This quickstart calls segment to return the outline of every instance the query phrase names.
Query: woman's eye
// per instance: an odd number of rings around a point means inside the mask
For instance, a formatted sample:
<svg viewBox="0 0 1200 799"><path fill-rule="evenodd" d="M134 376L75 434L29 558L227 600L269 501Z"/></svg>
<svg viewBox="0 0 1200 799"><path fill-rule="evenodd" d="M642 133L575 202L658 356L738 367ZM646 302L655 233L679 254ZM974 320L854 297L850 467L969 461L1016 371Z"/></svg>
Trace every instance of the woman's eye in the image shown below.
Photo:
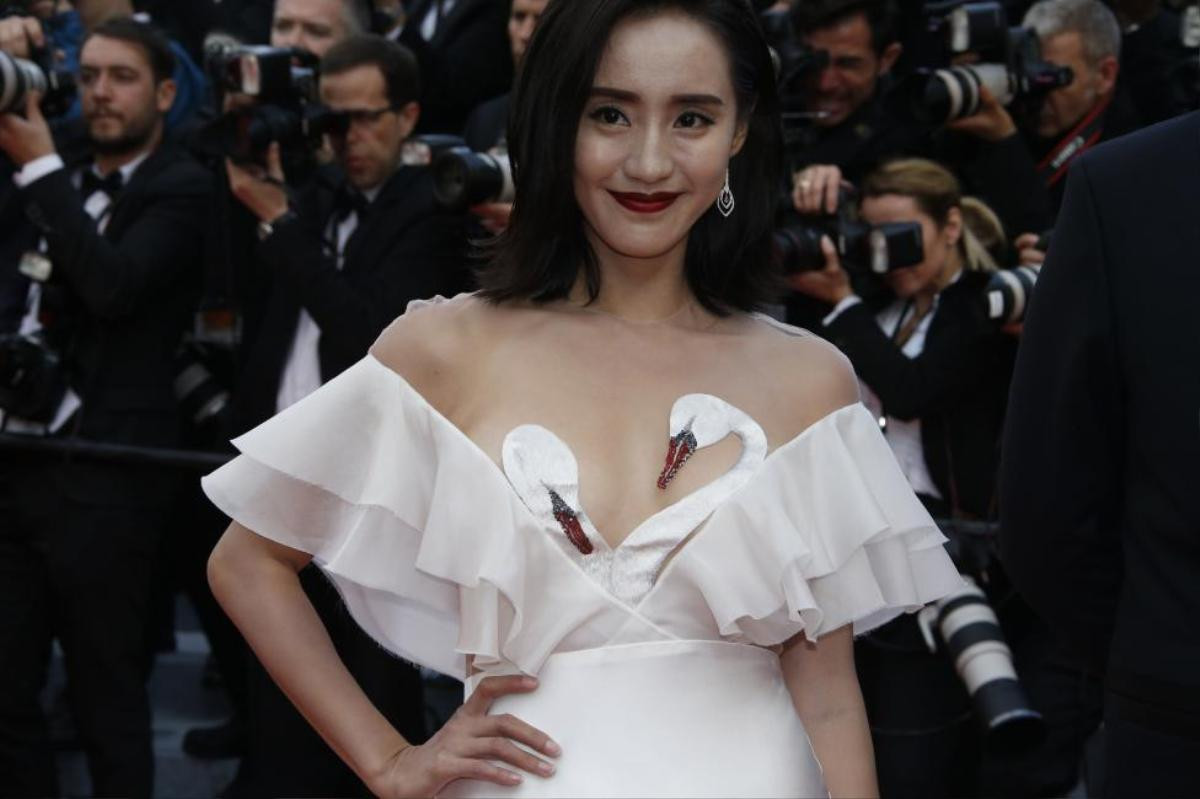
<svg viewBox="0 0 1200 799"><path fill-rule="evenodd" d="M712 119L696 112L686 112L679 117L678 124L684 128L694 128L707 126L713 124Z"/></svg>
<svg viewBox="0 0 1200 799"><path fill-rule="evenodd" d="M591 118L604 124L614 125L621 124L625 118L623 114L616 108L609 106L605 106L596 109L589 115Z"/></svg>

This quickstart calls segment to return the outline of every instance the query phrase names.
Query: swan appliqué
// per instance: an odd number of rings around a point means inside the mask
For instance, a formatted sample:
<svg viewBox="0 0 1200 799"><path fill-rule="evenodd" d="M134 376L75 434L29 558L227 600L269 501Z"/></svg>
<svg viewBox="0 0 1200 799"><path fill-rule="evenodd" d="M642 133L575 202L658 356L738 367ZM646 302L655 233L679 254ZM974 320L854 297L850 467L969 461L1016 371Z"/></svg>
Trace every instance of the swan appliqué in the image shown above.
<svg viewBox="0 0 1200 799"><path fill-rule="evenodd" d="M746 482L766 457L767 439L761 427L749 415L727 402L710 394L687 394L675 401L670 414L667 455L656 485L664 490L696 452L733 434L739 438L743 449L737 462L726 473L639 523L614 549L597 530L581 504L577 459L564 441L542 425L528 424L514 428L505 438L502 450L503 471L517 494L561 550L588 575L617 598L633 606L652 588L664 563L721 502Z"/></svg>

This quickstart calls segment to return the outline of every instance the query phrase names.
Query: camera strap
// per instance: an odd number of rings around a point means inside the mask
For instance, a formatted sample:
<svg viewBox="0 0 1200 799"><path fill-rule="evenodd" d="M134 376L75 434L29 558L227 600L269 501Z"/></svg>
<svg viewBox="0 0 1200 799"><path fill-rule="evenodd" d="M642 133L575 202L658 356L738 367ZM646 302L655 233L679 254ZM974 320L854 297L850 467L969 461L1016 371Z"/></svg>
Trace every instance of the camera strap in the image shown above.
<svg viewBox="0 0 1200 799"><path fill-rule="evenodd" d="M1037 172L1047 187L1052 187L1064 177L1071 163L1076 158L1098 142L1103 132L1104 115L1112 99L1111 95L1099 103L1067 134L1059 142L1037 166Z"/></svg>

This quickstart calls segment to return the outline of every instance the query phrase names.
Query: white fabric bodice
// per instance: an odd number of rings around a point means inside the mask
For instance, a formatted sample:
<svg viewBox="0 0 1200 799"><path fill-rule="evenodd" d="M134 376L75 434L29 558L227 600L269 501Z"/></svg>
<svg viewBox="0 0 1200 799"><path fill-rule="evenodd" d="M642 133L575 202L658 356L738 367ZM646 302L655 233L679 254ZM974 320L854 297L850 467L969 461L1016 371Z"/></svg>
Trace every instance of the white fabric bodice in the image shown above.
<svg viewBox="0 0 1200 799"><path fill-rule="evenodd" d="M710 427L699 439L736 434L743 439L742 457L726 474L644 521L616 548L608 547L578 503L578 472L569 448L548 429L532 424L513 430L505 440L503 468L388 367L370 355L319 390L234 442L243 455L204 479L204 489L222 511L262 535L310 553L338 587L352 615L376 640L402 658L463 679L468 655L487 674L518 670L535 675L551 654L630 643L677 640L725 641L771 647L803 632L809 639L850 623L859 633L948 593L960 581L942 547L944 539L913 495L870 414L858 403L836 410L768 454L760 428L744 414L711 394L683 397L673 414ZM595 551L585 556L568 540L553 511L545 486L551 487L575 509Z"/></svg>

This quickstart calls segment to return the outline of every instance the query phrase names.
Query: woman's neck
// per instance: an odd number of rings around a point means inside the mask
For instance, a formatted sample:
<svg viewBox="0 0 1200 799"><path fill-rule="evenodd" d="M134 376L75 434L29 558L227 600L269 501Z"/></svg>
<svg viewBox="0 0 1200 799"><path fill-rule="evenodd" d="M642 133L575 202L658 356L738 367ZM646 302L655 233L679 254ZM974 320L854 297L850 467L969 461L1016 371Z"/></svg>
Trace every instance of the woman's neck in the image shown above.
<svg viewBox="0 0 1200 799"><path fill-rule="evenodd" d="M931 303L934 297L949 285L963 268L963 259L957 243L949 251L940 271L917 295L918 304Z"/></svg>
<svg viewBox="0 0 1200 799"><path fill-rule="evenodd" d="M684 275L684 259L685 247L681 246L654 258L639 258L622 255L606 248L603 243L593 241L600 279L599 293L590 304L585 280L581 270L568 297L568 304L639 324L670 321L683 318L687 308L699 308Z"/></svg>

